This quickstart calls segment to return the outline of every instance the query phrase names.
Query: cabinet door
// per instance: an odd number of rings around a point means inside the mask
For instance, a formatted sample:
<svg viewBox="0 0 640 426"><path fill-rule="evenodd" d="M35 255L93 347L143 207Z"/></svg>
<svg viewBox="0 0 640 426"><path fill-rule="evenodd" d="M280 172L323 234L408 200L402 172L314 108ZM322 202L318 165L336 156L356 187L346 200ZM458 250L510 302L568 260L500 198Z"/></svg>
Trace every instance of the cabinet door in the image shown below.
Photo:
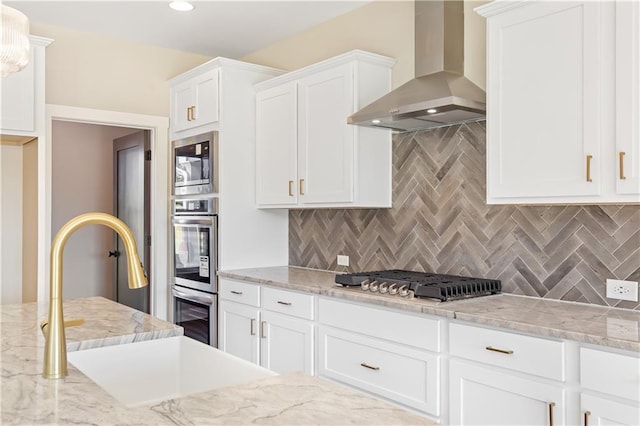
<svg viewBox="0 0 640 426"><path fill-rule="evenodd" d="M565 424L565 392L561 386L555 386L509 374L457 360L451 360L450 365L450 423L458 425L534 425Z"/></svg>
<svg viewBox="0 0 640 426"><path fill-rule="evenodd" d="M192 118L191 127L201 126L219 121L219 69L215 69L202 74L192 80L194 97L194 106L192 114Z"/></svg>
<svg viewBox="0 0 640 426"><path fill-rule="evenodd" d="M257 93L256 98L256 168L257 176L256 189L257 205L297 205L297 114L296 83L290 83Z"/></svg>
<svg viewBox="0 0 640 426"><path fill-rule="evenodd" d="M219 346L221 350L251 362L258 364L259 360L258 356L260 343L258 338L259 312L256 308L228 301L219 300Z"/></svg>
<svg viewBox="0 0 640 426"><path fill-rule="evenodd" d="M262 311L261 326L261 344L260 365L279 374L294 372L303 372L313 376L314 351L313 342L313 324L307 321L268 311Z"/></svg>
<svg viewBox="0 0 640 426"><path fill-rule="evenodd" d="M353 66L348 64L314 74L299 81L298 96L299 109L298 126L298 144L299 148L298 159L300 202L304 204L353 202L354 156L354 127L346 124L347 118L354 109Z"/></svg>
<svg viewBox="0 0 640 426"><path fill-rule="evenodd" d="M581 394L581 414L585 426L625 425L632 426L640 425L640 407L636 404L631 403L627 404L613 401L607 399L586 394Z"/></svg>
<svg viewBox="0 0 640 426"><path fill-rule="evenodd" d="M172 131L175 132L185 130L192 127L192 121L190 109L194 104L194 89L191 80L178 85L172 88L171 111Z"/></svg>
<svg viewBox="0 0 640 426"><path fill-rule="evenodd" d="M0 117L0 125L3 134L10 134L14 131L29 133L35 132L35 110L36 94L35 90L36 84L35 59L36 61L35 49L40 48L33 46L31 48L29 64L21 71L2 78L0 84L1 88Z"/></svg>
<svg viewBox="0 0 640 426"><path fill-rule="evenodd" d="M602 40L601 10L603 2L534 2L491 18L488 22L488 91L487 193L488 203L570 201L572 196L594 196L600 194L602 177L600 171L601 163L599 141L601 137L600 111L601 106L600 85L601 50Z"/></svg>
<svg viewBox="0 0 640 426"><path fill-rule="evenodd" d="M174 132L178 132L219 121L219 69L214 69L197 76L173 87L171 103L172 107L172 128Z"/></svg>
<svg viewBox="0 0 640 426"><path fill-rule="evenodd" d="M616 189L619 194L640 194L640 48L640 4L636 1L622 1L616 3L616 142L617 146L616 155L617 164Z"/></svg>

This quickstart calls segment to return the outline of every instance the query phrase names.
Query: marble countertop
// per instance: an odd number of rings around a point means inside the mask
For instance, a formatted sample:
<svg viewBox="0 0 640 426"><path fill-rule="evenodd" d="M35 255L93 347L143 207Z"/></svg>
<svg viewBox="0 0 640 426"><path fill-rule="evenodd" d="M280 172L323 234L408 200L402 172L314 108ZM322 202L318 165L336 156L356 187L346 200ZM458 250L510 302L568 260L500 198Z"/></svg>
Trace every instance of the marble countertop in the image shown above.
<svg viewBox="0 0 640 426"><path fill-rule="evenodd" d="M280 267L256 268L218 272L220 277L246 281L359 302L380 305L405 311L439 316L466 321L549 337L555 337L614 348L640 352L640 312L631 310L579 303L505 294L495 295L456 301L442 302L430 299L404 299L393 296L362 292L361 290L345 288L335 283L335 272L283 266Z"/></svg>
<svg viewBox="0 0 640 426"><path fill-rule="evenodd" d="M31 303L18 305L0 305L0 335L1 339L0 376L0 424L123 424L157 425L246 424L252 423L277 424L363 424L433 425L431 421L410 412L321 379L298 374L276 376L244 384L134 408L124 406L69 363L69 376L59 380L46 380L41 376L45 341L38 326L47 314L47 306ZM67 345L69 351L181 335L182 328L103 298L89 298L64 301L65 319L84 318L84 324L66 329Z"/></svg>

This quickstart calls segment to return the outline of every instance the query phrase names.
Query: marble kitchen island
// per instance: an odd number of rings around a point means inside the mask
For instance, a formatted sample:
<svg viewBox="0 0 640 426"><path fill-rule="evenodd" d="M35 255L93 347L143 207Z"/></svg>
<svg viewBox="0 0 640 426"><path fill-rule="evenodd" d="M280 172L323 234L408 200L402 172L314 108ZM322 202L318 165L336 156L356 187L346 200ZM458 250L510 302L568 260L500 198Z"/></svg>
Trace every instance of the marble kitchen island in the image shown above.
<svg viewBox="0 0 640 426"><path fill-rule="evenodd" d="M254 381L243 384L133 408L124 406L69 363L69 375L63 380L47 380L42 377L44 339L39 329L40 321L46 317L48 307L32 303L18 305L0 305L1 367L0 388L0 424L96 424L100 425L123 424L186 424L359 424L433 424L425 418L329 382L300 374L283 375ZM181 328L103 298L65 300L64 307L65 319L84 318L84 324L66 329L68 351L183 335Z"/></svg>

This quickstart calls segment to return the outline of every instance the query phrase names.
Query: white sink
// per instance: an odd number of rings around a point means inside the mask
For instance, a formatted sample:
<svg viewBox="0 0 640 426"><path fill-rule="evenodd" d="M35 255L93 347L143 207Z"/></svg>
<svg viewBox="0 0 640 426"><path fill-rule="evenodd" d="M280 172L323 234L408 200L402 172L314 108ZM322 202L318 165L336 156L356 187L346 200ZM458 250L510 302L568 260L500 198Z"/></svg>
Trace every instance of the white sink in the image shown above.
<svg viewBox="0 0 640 426"><path fill-rule="evenodd" d="M277 375L275 373L187 337L175 337L69 352L68 361L123 404L130 406L154 403L191 394L243 383L258 379Z"/></svg>

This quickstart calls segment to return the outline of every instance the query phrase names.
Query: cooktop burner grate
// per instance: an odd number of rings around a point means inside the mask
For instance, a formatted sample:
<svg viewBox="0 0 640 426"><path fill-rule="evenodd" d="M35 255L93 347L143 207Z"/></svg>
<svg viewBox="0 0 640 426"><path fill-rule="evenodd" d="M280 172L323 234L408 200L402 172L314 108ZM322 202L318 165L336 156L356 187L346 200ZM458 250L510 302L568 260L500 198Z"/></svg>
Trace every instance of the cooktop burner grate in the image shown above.
<svg viewBox="0 0 640 426"><path fill-rule="evenodd" d="M388 270L382 271L367 272L348 274L336 274L335 282L346 287L359 286L362 290L406 297L412 296L427 298L434 298L444 301L461 299L501 293L501 282L497 280L450 275L399 270Z"/></svg>

